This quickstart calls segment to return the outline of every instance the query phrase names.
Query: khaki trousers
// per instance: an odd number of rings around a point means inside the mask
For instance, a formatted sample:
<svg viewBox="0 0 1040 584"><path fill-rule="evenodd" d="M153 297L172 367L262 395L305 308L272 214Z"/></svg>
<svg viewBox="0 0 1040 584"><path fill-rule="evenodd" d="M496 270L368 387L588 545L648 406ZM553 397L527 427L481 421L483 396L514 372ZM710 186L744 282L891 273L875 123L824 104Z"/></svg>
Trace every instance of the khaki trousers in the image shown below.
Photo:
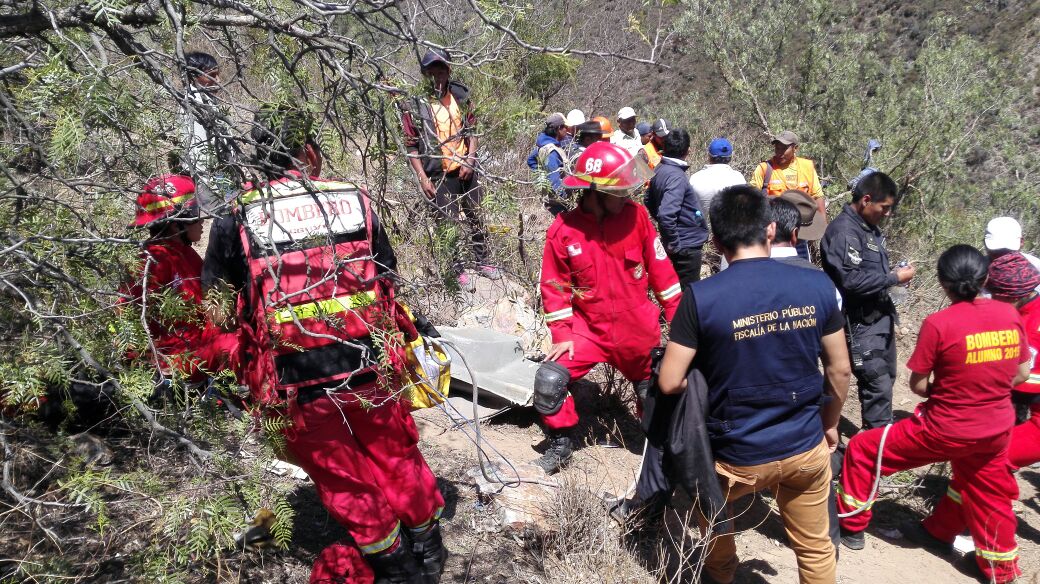
<svg viewBox="0 0 1040 584"><path fill-rule="evenodd" d="M835 551L829 535L828 497L832 479L827 443L823 442L812 450L777 461L751 466L732 465L724 462L716 462L716 472L729 502L766 488L772 491L777 502L789 542L796 555L801 584L834 584L836 577L836 564ZM733 583L738 563L734 534L713 536L705 562L705 569L712 578L721 584ZM707 523L702 516L701 525L703 530Z"/></svg>

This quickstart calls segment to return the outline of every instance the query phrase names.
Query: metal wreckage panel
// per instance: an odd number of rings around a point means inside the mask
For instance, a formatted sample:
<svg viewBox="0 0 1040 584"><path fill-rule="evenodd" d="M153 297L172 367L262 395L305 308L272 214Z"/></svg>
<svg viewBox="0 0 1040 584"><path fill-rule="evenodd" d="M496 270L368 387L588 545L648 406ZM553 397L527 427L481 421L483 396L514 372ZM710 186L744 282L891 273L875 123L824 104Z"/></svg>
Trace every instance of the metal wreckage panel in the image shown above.
<svg viewBox="0 0 1040 584"><path fill-rule="evenodd" d="M504 402L505 406L526 406L532 403L535 372L540 364L524 358L524 353L518 337L487 329L439 327L443 339L450 343L445 346L451 358L452 395L470 397L474 376L477 383L481 404L487 397L489 404Z"/></svg>

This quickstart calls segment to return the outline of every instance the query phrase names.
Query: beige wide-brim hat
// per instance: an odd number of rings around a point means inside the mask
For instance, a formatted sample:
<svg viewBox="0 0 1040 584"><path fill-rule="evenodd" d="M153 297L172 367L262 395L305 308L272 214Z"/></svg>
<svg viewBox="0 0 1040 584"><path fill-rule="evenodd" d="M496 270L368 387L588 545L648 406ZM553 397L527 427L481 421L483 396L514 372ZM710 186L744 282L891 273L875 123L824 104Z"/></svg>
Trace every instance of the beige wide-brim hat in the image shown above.
<svg viewBox="0 0 1040 584"><path fill-rule="evenodd" d="M821 239L826 231L827 222L826 216L818 212L816 200L806 193L798 190L789 190L782 193L779 197L792 203L798 210L800 215L798 236L798 240L809 241L816 241Z"/></svg>

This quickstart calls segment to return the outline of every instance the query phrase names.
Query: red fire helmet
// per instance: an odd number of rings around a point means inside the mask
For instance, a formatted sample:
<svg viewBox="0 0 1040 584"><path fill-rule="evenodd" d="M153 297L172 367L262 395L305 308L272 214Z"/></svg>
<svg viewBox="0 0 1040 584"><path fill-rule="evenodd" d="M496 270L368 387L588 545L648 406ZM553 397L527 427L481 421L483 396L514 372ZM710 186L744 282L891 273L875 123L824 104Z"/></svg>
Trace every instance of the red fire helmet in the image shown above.
<svg viewBox="0 0 1040 584"><path fill-rule="evenodd" d="M339 583L362 584L372 584L374 580L374 574L356 546L343 543L337 543L327 547L320 553L313 566L309 582L313 584L330 584Z"/></svg>
<svg viewBox="0 0 1040 584"><path fill-rule="evenodd" d="M570 174L563 179L564 186L568 188L588 188L606 192L610 194L625 195L630 191L643 185L653 176L653 172L641 156L634 156L624 148L607 142L596 142L585 149L577 159Z"/></svg>
<svg viewBox="0 0 1040 584"><path fill-rule="evenodd" d="M183 175L168 174L151 178L144 186L141 193L137 196L135 218L131 226L144 227L159 221L179 217L189 219L198 217L198 208L195 193L195 184L191 178Z"/></svg>

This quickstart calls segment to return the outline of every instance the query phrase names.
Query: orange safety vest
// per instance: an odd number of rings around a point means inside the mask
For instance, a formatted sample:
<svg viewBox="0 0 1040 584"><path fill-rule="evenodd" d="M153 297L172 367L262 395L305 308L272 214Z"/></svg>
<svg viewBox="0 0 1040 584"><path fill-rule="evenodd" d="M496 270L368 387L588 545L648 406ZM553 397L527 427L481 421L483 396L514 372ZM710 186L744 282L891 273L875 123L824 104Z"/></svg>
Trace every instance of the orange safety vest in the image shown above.
<svg viewBox="0 0 1040 584"><path fill-rule="evenodd" d="M440 145L442 160L442 167L445 173L449 173L459 168L467 153L467 147L462 135L463 121L461 112L457 102L449 91L446 95L447 104L440 100L432 100L430 104L435 128Z"/></svg>
<svg viewBox="0 0 1040 584"><path fill-rule="evenodd" d="M649 166L653 169L660 163L662 156L658 152L656 148L652 142L647 142L643 147L648 157L648 162Z"/></svg>
<svg viewBox="0 0 1040 584"><path fill-rule="evenodd" d="M800 190L815 197L820 195L812 193L814 183L818 182L814 165L811 159L795 158L786 169L774 169L770 160L759 163L763 178L762 187L763 193L770 197L778 196L788 190ZM795 171L792 181L791 170Z"/></svg>

